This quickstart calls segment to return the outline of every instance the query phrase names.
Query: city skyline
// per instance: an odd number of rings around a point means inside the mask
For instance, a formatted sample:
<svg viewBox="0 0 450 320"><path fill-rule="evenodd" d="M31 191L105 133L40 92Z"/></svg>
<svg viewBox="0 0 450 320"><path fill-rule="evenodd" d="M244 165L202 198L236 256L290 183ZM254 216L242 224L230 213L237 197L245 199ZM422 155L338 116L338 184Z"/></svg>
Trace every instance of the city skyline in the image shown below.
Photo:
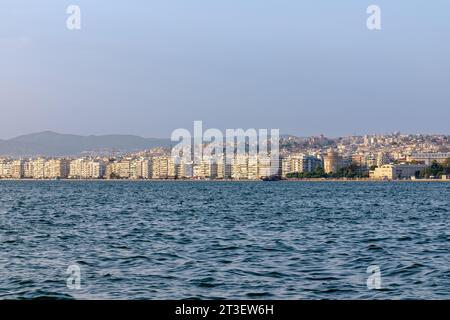
<svg viewBox="0 0 450 320"><path fill-rule="evenodd" d="M450 136L440 135L403 135L395 133L387 135L372 135L329 138L323 136L303 138L290 136L286 137L277 137L276 143L270 138L270 150L261 146L269 142L266 135L264 140L254 139L227 139L219 146L207 147L207 141L202 140L203 147L198 149L198 144L192 145L189 138L189 146L156 147L130 152L121 152L117 149L98 151L85 149L76 156L72 155L60 156L39 155L24 157L2 157L0 147L0 178L9 179L135 179L202 179L241 180L315 178L373 179L380 180L431 178L440 177L447 182L450 171ZM56 141L50 135L44 135L51 141L54 146ZM32 143L41 144L43 143L32 139ZM59 139L59 144L66 144Z"/></svg>
<svg viewBox="0 0 450 320"><path fill-rule="evenodd" d="M450 131L444 132L404 132L399 130L385 131L387 132L377 131L369 131L358 134L336 135L327 134L326 132L310 135L294 134L280 130L280 135L284 137L290 136L294 137L303 138L318 137L322 136L333 139L348 137L358 137L378 135L382 136L385 135L389 135L398 133L402 135L427 135L431 136L436 135L450 136ZM107 132L98 134L90 133L83 133L71 132L57 131L46 129L42 130L32 131L21 133L17 135L11 136L0 137L0 141L4 141L14 139L19 137L43 134L46 133L61 135L76 136L87 137L94 136L92 137L115 136L133 136L141 138L160 139L170 139L170 134L167 136L147 136L136 134L129 133ZM248 129L247 127L243 127L244 130Z"/></svg>

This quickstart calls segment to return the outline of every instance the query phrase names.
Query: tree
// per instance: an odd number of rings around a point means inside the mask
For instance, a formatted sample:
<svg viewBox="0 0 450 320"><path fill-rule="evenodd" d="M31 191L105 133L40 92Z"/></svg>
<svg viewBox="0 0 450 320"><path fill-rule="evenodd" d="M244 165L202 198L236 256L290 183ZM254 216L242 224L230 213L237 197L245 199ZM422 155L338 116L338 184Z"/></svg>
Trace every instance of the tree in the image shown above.
<svg viewBox="0 0 450 320"><path fill-rule="evenodd" d="M299 172L289 173L287 174L287 178L299 178L303 179L316 178L324 178L328 176L324 171L322 167L318 166L312 171L310 172Z"/></svg>
<svg viewBox="0 0 450 320"><path fill-rule="evenodd" d="M446 174L446 168L443 168L445 167L437 162L438 161L433 161L431 165L423 170L421 174L421 177L424 178L428 178L432 176L437 177L442 176L440 175Z"/></svg>
<svg viewBox="0 0 450 320"><path fill-rule="evenodd" d="M292 173L287 173L286 177L289 178L298 178L298 172L290 172Z"/></svg>
<svg viewBox="0 0 450 320"><path fill-rule="evenodd" d="M349 166L338 169L338 170L335 174L331 175L336 178L354 178L363 177L363 175L362 171L360 167L354 164L349 165Z"/></svg>
<svg viewBox="0 0 450 320"><path fill-rule="evenodd" d="M447 158L443 163L444 170L445 174L450 174L450 158Z"/></svg>

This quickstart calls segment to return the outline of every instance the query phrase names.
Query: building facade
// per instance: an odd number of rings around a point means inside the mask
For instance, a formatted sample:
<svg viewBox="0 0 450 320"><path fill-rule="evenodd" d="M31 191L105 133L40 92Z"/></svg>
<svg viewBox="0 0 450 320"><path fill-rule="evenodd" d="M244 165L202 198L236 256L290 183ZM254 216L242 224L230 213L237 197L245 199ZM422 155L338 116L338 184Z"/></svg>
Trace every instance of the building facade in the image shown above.
<svg viewBox="0 0 450 320"><path fill-rule="evenodd" d="M417 177L420 173L423 170L427 167L426 165L416 164L417 165L407 164L387 164L377 168L369 173L369 177L375 179L393 180L402 179L409 179L412 177Z"/></svg>

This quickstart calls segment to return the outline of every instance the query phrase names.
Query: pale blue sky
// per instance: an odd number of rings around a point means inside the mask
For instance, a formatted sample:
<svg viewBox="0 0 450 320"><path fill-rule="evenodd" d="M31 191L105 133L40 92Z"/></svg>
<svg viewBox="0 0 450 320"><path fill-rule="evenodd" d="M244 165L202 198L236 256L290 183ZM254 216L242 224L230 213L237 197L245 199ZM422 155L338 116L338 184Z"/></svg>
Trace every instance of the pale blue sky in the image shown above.
<svg viewBox="0 0 450 320"><path fill-rule="evenodd" d="M174 129L184 127L192 130L193 120L204 120L204 127L231 128L280 128L282 133L301 135L340 135L390 132L398 130L404 132L449 133L450 105L450 2L446 0L420 1L374 1L352 0L343 1L257 0L147 0L111 1L101 0L41 1L1 0L0 5L0 139L37 131L52 130L65 133L88 134L126 133L152 137L168 137ZM82 30L69 32L66 27L66 7L71 4L80 5L82 12ZM366 27L366 7L371 4L380 5L382 12L382 31L369 31Z"/></svg>

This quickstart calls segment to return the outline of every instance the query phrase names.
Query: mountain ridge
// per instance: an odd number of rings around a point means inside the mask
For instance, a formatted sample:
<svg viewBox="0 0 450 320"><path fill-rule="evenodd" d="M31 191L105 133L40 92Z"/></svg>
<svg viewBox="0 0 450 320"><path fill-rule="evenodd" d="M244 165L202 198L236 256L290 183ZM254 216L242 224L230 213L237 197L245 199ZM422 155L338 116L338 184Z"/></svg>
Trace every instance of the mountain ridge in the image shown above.
<svg viewBox="0 0 450 320"><path fill-rule="evenodd" d="M95 152L129 152L136 151L158 147L170 147L171 143L170 139L158 138L146 138L135 135L123 135L119 134L99 135L90 135L86 136L82 135L57 133L52 131L44 131L22 135L8 139L0 139L0 155L5 156L23 157L32 156L76 156L84 153Z"/></svg>

